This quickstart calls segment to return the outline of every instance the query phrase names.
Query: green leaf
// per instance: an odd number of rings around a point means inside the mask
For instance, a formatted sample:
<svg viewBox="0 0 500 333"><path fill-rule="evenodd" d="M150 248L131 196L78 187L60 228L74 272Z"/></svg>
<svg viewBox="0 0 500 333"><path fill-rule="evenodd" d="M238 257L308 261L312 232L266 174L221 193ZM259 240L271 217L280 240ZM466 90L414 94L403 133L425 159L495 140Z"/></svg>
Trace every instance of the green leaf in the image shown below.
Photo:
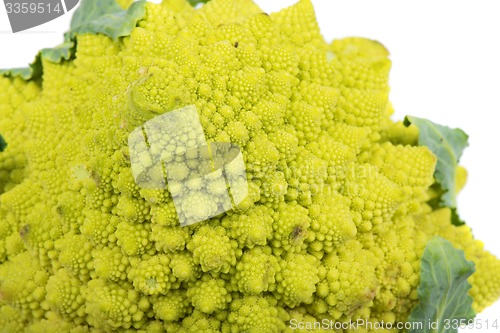
<svg viewBox="0 0 500 333"><path fill-rule="evenodd" d="M467 280L475 271L474 263L466 260L464 252L453 247L450 242L436 235L427 244L421 262L420 283L418 289L419 302L410 315L409 320L414 326L410 333L457 333L457 324L467 324L477 315L472 308L472 298L468 293L471 287Z"/></svg>
<svg viewBox="0 0 500 333"><path fill-rule="evenodd" d="M145 14L146 1L142 0L135 2L127 9L122 9L115 0L82 0L79 7L75 11L71 22L70 31L65 34L65 41L61 44L53 48L46 48L41 50L37 55L33 63L28 68L0 69L0 75L23 78L25 80L36 79L41 78L43 71L41 58L45 59L55 63L59 63L63 60L69 60L74 56L76 49L76 43L75 38L78 34L89 33L100 33L110 37L115 40L121 37L128 36Z"/></svg>
<svg viewBox="0 0 500 333"><path fill-rule="evenodd" d="M199 4L203 4L208 2L210 0L188 0L189 3L194 7L198 5Z"/></svg>
<svg viewBox="0 0 500 333"><path fill-rule="evenodd" d="M1 134L0 135L0 152L4 151L7 146L7 144L5 140Z"/></svg>
<svg viewBox="0 0 500 333"><path fill-rule="evenodd" d="M463 151L468 145L468 135L460 129L454 129L434 123L426 119L408 116L403 120L406 127L413 123L419 130L419 140L417 144L427 146L437 157L437 163L434 175L435 180L439 183L444 192L441 198L440 204L445 207L456 208L456 186L455 182L456 170L458 163Z"/></svg>
<svg viewBox="0 0 500 333"><path fill-rule="evenodd" d="M117 38L129 35L136 26L138 21L145 15L145 9L146 1L143 0L135 2L126 10L122 9L118 3L114 0L83 0L73 16L70 27L70 38L73 38L76 34L89 33L102 33L116 40Z"/></svg>
<svg viewBox="0 0 500 333"><path fill-rule="evenodd" d="M33 71L31 67L26 67L24 68L18 68L4 69L0 69L0 75L6 76L9 77L20 77L25 80L28 80L32 78Z"/></svg>
<svg viewBox="0 0 500 333"><path fill-rule="evenodd" d="M71 58L75 51L75 43L71 40L63 43L53 48L45 48L40 51L41 57L55 63L58 63L63 60L61 59L68 60Z"/></svg>
<svg viewBox="0 0 500 333"><path fill-rule="evenodd" d="M457 209L451 209L451 223L456 226L466 225L465 221L462 220L458 214Z"/></svg>

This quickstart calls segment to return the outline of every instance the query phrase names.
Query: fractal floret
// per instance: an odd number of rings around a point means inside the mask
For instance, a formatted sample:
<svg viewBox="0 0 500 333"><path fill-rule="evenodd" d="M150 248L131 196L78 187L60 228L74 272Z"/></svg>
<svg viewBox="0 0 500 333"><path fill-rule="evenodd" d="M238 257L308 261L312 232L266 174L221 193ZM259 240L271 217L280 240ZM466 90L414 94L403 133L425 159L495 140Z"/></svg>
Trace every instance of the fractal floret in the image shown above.
<svg viewBox="0 0 500 333"><path fill-rule="evenodd" d="M364 321L365 327L334 326L330 332L404 332L398 323L444 321L443 314L457 313L468 321L500 297L500 261L490 254L458 217L455 196L465 183L466 171L457 163L462 151L453 145L467 136L463 132L410 116L404 122L391 120L388 79L391 63L387 49L375 40L348 38L326 42L320 33L311 0L303 0L277 13L266 14L250 0L216 0L194 7L186 0L165 0L161 4L84 0L75 14L64 44L54 49L43 49L30 69L2 71L0 77L0 132L8 145L0 155L0 332L16 333L191 332L261 333L327 330L318 322L341 323ZM197 148L200 130L208 153L224 142L239 148L245 178L237 178L238 186L199 176L203 152ZM164 116L188 109L196 112L178 127L168 122L158 126L160 145L143 144L164 159L156 171L149 153L130 144L131 133ZM171 127L178 130L181 140L169 141L165 132ZM149 178L135 174L133 159L138 159ZM175 200L184 187L193 192L180 203ZM215 199L229 193L229 208ZM224 172L237 174L242 168L229 166ZM156 178L163 186L148 186ZM385 327L368 325L383 322Z"/></svg>

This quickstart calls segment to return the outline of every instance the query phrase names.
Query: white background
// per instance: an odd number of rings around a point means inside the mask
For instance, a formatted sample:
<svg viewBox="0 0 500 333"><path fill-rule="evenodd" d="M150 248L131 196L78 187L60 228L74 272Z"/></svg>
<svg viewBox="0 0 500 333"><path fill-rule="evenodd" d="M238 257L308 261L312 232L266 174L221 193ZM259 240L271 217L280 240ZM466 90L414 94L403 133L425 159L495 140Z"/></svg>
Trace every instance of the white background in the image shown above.
<svg viewBox="0 0 500 333"><path fill-rule="evenodd" d="M500 75L500 6L496 0L469 1L459 0L413 0L409 1L393 0L312 0L323 35L328 40L349 36L360 36L375 39L383 43L390 51L393 64L390 78L391 88L391 99L396 110L395 119L403 119L406 114L423 117L451 127L460 127L470 135L470 146L465 152L461 162L469 171L469 182L459 197L459 209L461 217L473 228L475 235L485 243L485 247L500 257L500 241L496 238L500 235L499 198L497 192L500 188L499 159L497 155L499 151ZM40 48L54 46L62 41L62 35L69 26L70 15L65 15L53 21L26 31L15 34L11 33L4 7L0 3L0 68L23 67L29 63ZM266 12L276 11L295 2L290 0L257 1ZM477 318L500 321L500 302L482 313ZM498 331L492 328L473 331L490 332Z"/></svg>

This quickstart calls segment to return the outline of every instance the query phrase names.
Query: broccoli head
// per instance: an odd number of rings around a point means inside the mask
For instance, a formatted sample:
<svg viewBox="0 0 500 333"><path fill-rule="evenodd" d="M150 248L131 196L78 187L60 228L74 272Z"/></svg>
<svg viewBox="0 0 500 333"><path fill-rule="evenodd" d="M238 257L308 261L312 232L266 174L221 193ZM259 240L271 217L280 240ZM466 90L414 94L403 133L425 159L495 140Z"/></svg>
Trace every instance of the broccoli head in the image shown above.
<svg viewBox="0 0 500 333"><path fill-rule="evenodd" d="M0 332L255 332L287 332L298 321L311 324L325 319L338 322L361 319L371 322L407 322L417 305L425 304L426 291L422 287L433 257L428 245L444 238L476 268L462 297L478 312L500 297L500 261L484 249L466 225L453 224L457 207L441 203L444 194L453 195L464 183L465 171L452 164L454 187L444 189L437 175L441 155L422 142L423 128L391 120L388 79L391 63L387 49L376 41L360 38L346 38L327 43L321 35L310 0L305 0L269 16L250 0L213 0L195 9L187 0L171 0L156 4L139 1L129 6L98 2L113 9L100 18L92 9L98 1L83 0L66 41L68 56L60 58L41 52L28 78L7 71L0 78L0 131L10 146L0 154ZM242 163L215 160L225 150L223 143L231 143ZM208 173L212 163L225 166ZM114 23L112 28L102 28L107 19ZM154 125L154 134L141 141ZM466 270L451 270L463 277ZM135 132L141 140L130 139ZM154 119L169 119L157 124Z"/></svg>

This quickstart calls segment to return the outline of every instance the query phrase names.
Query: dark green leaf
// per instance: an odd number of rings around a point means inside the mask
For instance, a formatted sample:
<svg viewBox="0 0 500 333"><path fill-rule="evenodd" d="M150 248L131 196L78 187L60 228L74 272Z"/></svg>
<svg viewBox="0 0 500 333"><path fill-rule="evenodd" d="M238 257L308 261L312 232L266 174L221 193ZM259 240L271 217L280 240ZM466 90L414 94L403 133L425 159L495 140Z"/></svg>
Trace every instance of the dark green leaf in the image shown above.
<svg viewBox="0 0 500 333"><path fill-rule="evenodd" d="M426 119L407 116L404 122L406 126L413 124L419 129L419 145L427 146L437 157L437 163L434 175L435 180L439 183L444 192L441 198L440 204L445 207L456 208L456 186L455 182L456 170L458 163L463 151L468 145L468 135L460 129L454 129L434 123Z"/></svg>
<svg viewBox="0 0 500 333"><path fill-rule="evenodd" d="M451 221L453 225L458 226L464 225L466 224L465 221L462 220L458 214L457 210L455 209L451 209Z"/></svg>
<svg viewBox="0 0 500 333"><path fill-rule="evenodd" d="M0 152L4 151L7 146L7 144L5 140L1 134L0 135Z"/></svg>
<svg viewBox="0 0 500 333"><path fill-rule="evenodd" d="M466 324L477 315L472 308L472 298L468 293L471 287L467 280L475 271L475 266L473 262L467 261L463 251L454 248L450 242L440 237L434 237L427 244L421 262L420 283L418 289L419 302L410 315L409 321L414 323L414 328L409 333L456 333L458 324ZM417 325L422 325L417 330Z"/></svg>
<svg viewBox="0 0 500 333"><path fill-rule="evenodd" d="M194 7L199 4L203 4L208 2L210 0L188 0L189 3Z"/></svg>

